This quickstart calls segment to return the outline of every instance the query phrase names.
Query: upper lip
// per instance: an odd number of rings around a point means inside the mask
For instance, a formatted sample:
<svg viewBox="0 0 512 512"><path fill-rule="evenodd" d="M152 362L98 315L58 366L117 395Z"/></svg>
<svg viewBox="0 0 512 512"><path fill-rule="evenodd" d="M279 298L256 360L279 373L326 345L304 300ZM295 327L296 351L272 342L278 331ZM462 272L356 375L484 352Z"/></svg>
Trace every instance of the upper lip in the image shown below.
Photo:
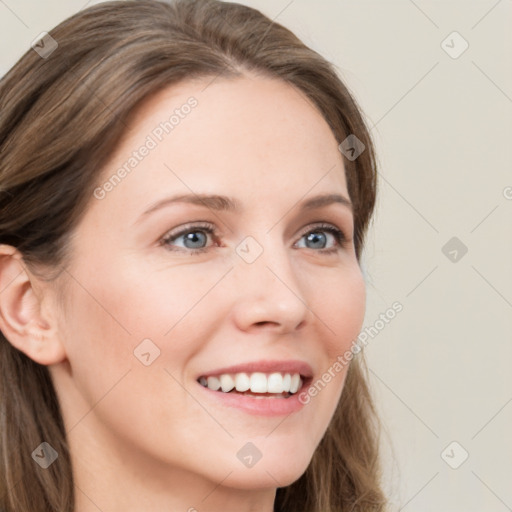
<svg viewBox="0 0 512 512"><path fill-rule="evenodd" d="M240 364L227 367L219 368L202 373L200 376L215 376L223 374L250 373L258 372L265 373L274 373L272 372L288 373L292 374L297 373L306 378L309 378L313 376L313 371L310 365L305 362L297 360L260 360Z"/></svg>

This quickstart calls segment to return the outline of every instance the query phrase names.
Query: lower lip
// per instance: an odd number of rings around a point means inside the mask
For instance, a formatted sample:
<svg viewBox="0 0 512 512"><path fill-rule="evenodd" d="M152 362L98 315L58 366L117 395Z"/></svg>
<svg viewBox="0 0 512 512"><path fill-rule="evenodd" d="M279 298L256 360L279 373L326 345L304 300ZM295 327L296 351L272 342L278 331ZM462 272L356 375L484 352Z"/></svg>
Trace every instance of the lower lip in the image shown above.
<svg viewBox="0 0 512 512"><path fill-rule="evenodd" d="M225 406L239 409L250 414L261 416L277 416L288 415L300 410L305 406L299 399L299 395L306 387L305 383L295 394L287 398L274 398L270 397L256 398L248 395L244 395L237 393L225 393L221 391L214 391L197 383L208 396Z"/></svg>

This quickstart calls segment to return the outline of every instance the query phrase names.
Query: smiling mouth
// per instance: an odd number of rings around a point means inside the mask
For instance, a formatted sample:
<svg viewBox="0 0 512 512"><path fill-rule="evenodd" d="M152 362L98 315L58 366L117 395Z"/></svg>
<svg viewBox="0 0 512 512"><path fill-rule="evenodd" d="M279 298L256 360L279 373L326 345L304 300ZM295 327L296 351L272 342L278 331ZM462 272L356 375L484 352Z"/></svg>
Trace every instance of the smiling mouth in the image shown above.
<svg viewBox="0 0 512 512"><path fill-rule="evenodd" d="M232 393L239 394L256 398L288 398L294 395L301 389L306 378L298 373L290 373L274 372L270 373L256 372L251 373L241 372L233 374L224 374L212 376L202 376L197 380L202 386L214 391L225 393Z"/></svg>

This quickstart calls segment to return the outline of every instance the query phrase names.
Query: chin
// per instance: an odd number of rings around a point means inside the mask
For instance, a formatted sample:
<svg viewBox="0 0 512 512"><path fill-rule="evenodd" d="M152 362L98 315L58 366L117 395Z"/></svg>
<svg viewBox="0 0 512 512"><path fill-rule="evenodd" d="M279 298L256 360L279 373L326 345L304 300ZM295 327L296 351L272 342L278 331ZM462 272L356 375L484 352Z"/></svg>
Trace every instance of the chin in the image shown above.
<svg viewBox="0 0 512 512"><path fill-rule="evenodd" d="M306 470L311 460L311 454L300 457L273 456L265 461L262 457L253 467L248 468L244 468L242 464L236 468L226 481L226 484L234 488L252 490L273 488L289 486L301 477Z"/></svg>

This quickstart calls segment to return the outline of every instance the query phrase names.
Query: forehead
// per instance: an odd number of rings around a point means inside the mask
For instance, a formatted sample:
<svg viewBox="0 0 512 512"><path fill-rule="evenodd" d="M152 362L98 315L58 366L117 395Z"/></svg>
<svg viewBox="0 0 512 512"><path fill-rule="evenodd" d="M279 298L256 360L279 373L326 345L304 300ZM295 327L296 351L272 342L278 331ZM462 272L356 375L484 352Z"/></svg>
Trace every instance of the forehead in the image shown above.
<svg viewBox="0 0 512 512"><path fill-rule="evenodd" d="M133 200L142 205L155 199L155 193L221 193L257 203L277 201L325 192L347 192L342 158L335 137L325 120L307 97L291 85L281 80L258 77L249 75L233 79L215 78L182 82L164 89L144 100L133 113L128 122L129 128L104 169L100 184L104 184L120 169L124 169L121 180L114 179L107 196L112 203Z"/></svg>

